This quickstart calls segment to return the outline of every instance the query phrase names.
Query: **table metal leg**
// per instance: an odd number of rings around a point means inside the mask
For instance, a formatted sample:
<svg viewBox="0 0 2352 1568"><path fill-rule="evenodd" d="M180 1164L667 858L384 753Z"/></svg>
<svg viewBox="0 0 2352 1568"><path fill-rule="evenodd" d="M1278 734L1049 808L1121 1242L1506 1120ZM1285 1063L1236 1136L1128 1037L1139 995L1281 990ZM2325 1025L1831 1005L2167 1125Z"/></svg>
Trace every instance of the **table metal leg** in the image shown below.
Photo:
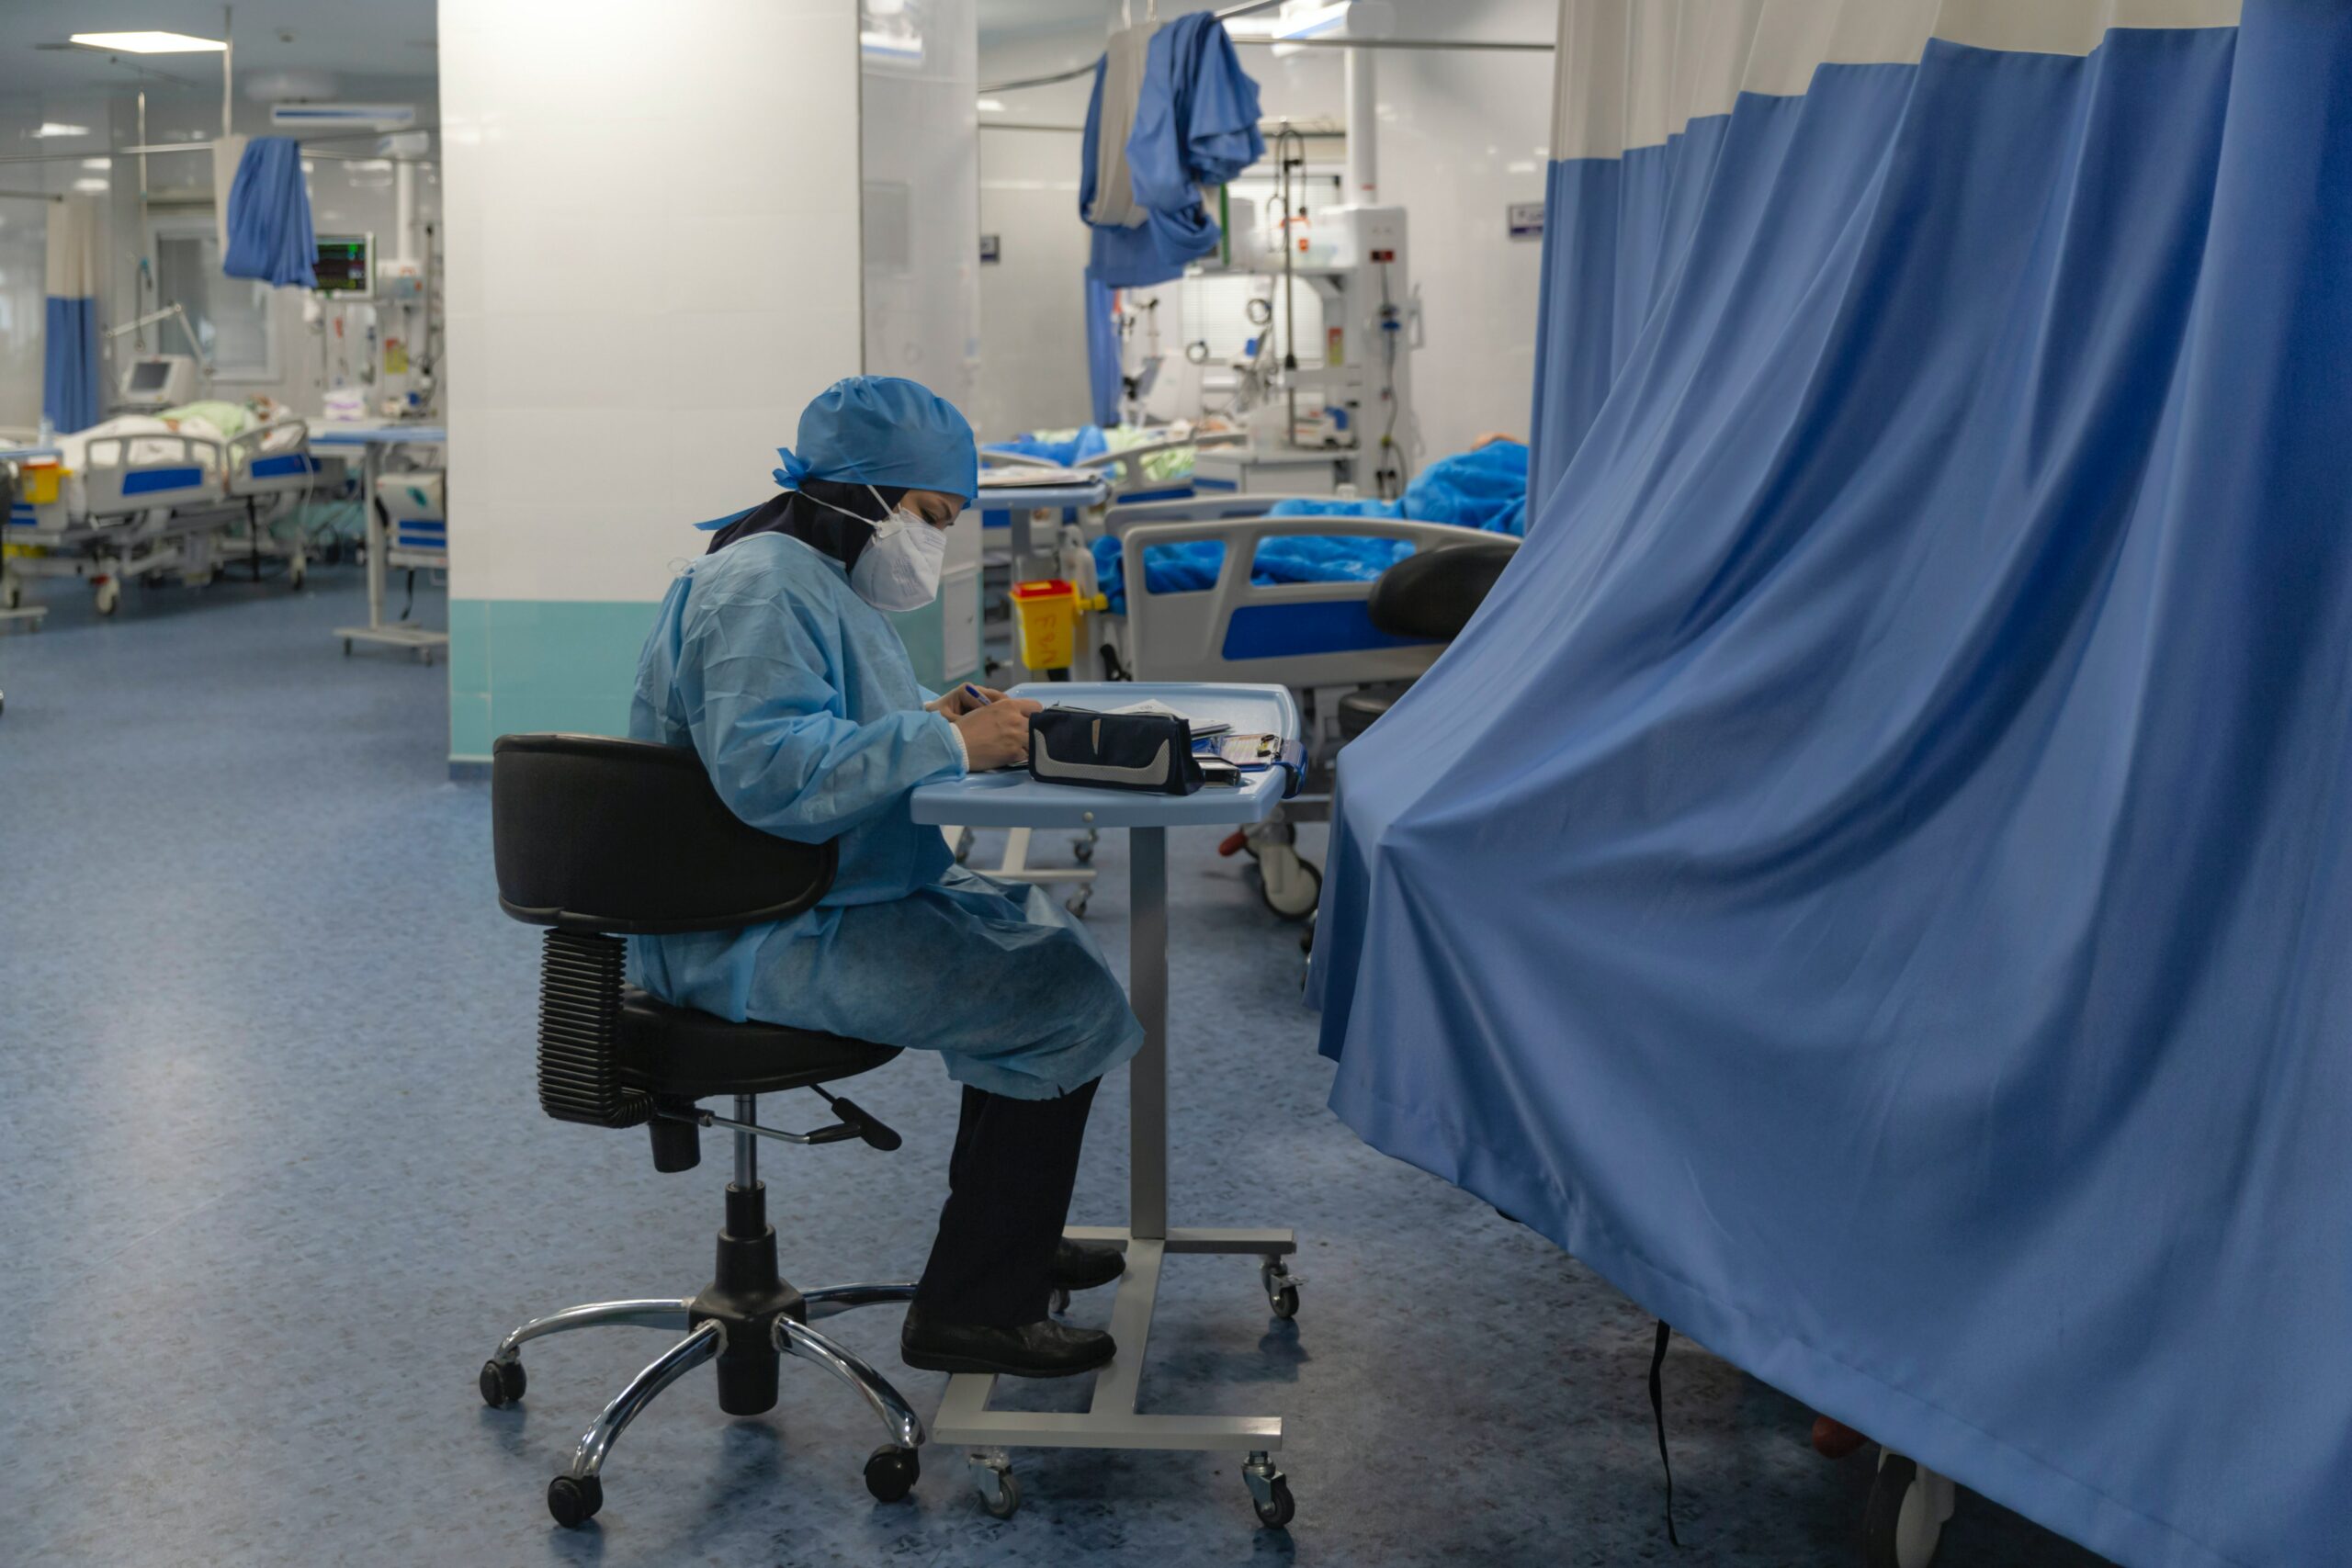
<svg viewBox="0 0 2352 1568"><path fill-rule="evenodd" d="M1166 829L1136 828L1130 832L1130 1005L1145 1031L1145 1043L1130 1065L1131 1133L1130 1233L1137 1238L1165 1240L1167 1234L1167 905Z"/></svg>
<svg viewBox="0 0 2352 1568"><path fill-rule="evenodd" d="M380 447L371 441L363 448L361 482L365 540L367 550L367 577L369 630L382 628L387 581L387 540L375 499L380 463Z"/></svg>
<svg viewBox="0 0 2352 1568"><path fill-rule="evenodd" d="M952 1378L933 1426L933 1441L978 1447L993 1457L1003 1448L1031 1446L1236 1452L1261 1461L1283 1445L1281 1417L1159 1415L1137 1411L1136 1396L1164 1258L1171 1255L1238 1255L1275 1260L1295 1250L1291 1231L1168 1226L1167 1055L1168 992L1167 834L1164 828L1130 829L1130 1004L1146 1032L1145 1044L1129 1065L1131 1110L1131 1218L1125 1227L1069 1227L1069 1237L1125 1247L1128 1265L1112 1308L1111 1329L1119 1348L1114 1363L1098 1374L1089 1410L1082 1413L1008 1412L989 1409L994 1379L967 1373Z"/></svg>
<svg viewBox="0 0 2352 1568"><path fill-rule="evenodd" d="M390 563L390 530L385 526L375 500L377 483L383 471L384 442L369 441L363 446L360 464L368 608L367 626L337 627L334 635L345 642L347 654L356 641L414 649L429 666L435 650L448 644L447 631L429 629L418 625L388 623L385 615Z"/></svg>

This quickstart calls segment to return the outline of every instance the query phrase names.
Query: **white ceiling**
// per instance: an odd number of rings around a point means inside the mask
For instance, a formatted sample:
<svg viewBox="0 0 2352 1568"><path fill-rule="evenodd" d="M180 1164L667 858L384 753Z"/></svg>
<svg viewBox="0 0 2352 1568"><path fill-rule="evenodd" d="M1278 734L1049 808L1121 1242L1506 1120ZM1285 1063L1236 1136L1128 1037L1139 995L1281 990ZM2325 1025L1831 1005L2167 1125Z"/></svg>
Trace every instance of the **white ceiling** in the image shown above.
<svg viewBox="0 0 2352 1568"><path fill-rule="evenodd" d="M203 54L112 57L80 49L49 49L76 31L162 29L215 38L221 34L221 6L211 0L0 0L0 96L180 84L209 91L218 83L218 58ZM367 78L435 76L437 0L237 0L234 27L238 74L297 67ZM1106 30L1123 0L977 0L981 45L985 48L1073 30ZM1206 0L1166 0L1158 7L1165 16L1200 7ZM1148 0L1132 0L1140 14Z"/></svg>
<svg viewBox="0 0 2352 1568"><path fill-rule="evenodd" d="M81 49L49 50L74 32L158 29L211 38L221 37L222 6L209 0L0 0L0 94L71 92L158 84L158 75L217 91L220 65L217 55L109 56ZM436 0L237 0L233 12L237 74L296 67L371 78L435 76Z"/></svg>
<svg viewBox="0 0 2352 1568"><path fill-rule="evenodd" d="M1117 9L1120 0L978 0L980 45L984 49L1019 39L1086 28L1107 29L1108 19Z"/></svg>

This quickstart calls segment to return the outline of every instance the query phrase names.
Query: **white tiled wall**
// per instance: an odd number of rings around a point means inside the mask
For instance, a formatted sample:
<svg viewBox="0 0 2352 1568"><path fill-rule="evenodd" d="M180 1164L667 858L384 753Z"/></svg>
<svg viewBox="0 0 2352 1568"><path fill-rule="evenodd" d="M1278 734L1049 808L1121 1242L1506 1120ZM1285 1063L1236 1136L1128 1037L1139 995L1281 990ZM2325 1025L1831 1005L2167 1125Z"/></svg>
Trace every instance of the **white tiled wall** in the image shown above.
<svg viewBox="0 0 2352 1568"><path fill-rule="evenodd" d="M677 559L699 551L684 524L738 510L773 492L774 446L791 438L801 407L833 378L860 370L858 0L668 0L657 8L626 0L443 0L439 23L447 224L451 488L463 496L466 528L453 532L452 596L468 599L627 601L658 599Z"/></svg>

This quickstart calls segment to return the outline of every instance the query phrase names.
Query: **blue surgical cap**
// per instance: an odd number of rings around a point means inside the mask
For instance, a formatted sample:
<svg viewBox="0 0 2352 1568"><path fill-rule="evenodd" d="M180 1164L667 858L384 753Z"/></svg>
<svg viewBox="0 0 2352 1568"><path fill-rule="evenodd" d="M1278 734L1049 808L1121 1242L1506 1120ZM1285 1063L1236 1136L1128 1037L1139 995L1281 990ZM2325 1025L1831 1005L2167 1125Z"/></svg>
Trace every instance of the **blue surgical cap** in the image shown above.
<svg viewBox="0 0 2352 1568"><path fill-rule="evenodd" d="M891 377L853 377L839 380L808 405L799 419L797 448L779 448L783 466L775 471L778 485L792 491L808 479L933 491L961 497L968 503L978 497L978 455L973 430L955 406L915 381Z"/></svg>

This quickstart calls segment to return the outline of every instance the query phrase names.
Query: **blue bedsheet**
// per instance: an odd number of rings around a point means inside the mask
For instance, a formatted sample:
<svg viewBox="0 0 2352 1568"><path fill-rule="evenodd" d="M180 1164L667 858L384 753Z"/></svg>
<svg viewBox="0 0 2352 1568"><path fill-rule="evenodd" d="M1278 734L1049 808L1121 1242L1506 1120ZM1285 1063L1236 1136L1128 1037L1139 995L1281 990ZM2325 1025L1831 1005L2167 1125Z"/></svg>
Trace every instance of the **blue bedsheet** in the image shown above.
<svg viewBox="0 0 2352 1568"><path fill-rule="evenodd" d="M1529 449L1518 442L1503 441L1434 462L1408 485L1402 502L1294 499L1274 503L1269 516L1364 516L1440 523L1519 536L1524 532ZM1252 581L1261 584L1371 581L1413 550L1410 545L1391 539L1351 536L1301 536L1263 538L1252 564ZM1145 554L1148 590L1155 593L1203 591L1214 586L1223 564L1224 547L1216 542L1198 541L1150 547ZM1114 614L1125 613L1122 549L1118 541L1105 537L1092 542L1098 581Z"/></svg>

